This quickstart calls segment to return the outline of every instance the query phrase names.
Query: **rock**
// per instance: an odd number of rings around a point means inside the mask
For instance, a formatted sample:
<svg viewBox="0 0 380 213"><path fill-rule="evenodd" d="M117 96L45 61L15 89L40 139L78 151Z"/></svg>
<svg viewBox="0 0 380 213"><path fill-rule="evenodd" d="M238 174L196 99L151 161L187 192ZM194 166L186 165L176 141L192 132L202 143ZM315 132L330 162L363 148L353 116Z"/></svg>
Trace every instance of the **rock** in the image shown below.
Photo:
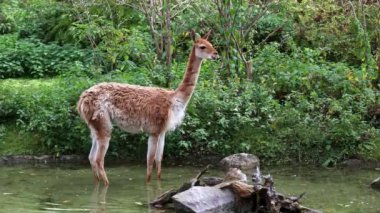
<svg viewBox="0 0 380 213"><path fill-rule="evenodd" d="M172 197L175 207L178 212L195 212L199 213L216 212L233 212L235 201L235 197L233 193L230 189L222 189L211 187L207 187L195 186L183 192L179 193Z"/></svg>
<svg viewBox="0 0 380 213"><path fill-rule="evenodd" d="M59 160L61 162L67 163L78 162L87 162L87 156L81 155L62 155Z"/></svg>
<svg viewBox="0 0 380 213"><path fill-rule="evenodd" d="M363 160L357 159L348 159L344 161L343 160L342 165L349 168L353 168L362 167L364 164Z"/></svg>
<svg viewBox="0 0 380 213"><path fill-rule="evenodd" d="M2 155L0 164L9 165L16 164L20 164L28 162L33 161L33 156L16 155L12 156L3 156Z"/></svg>
<svg viewBox="0 0 380 213"><path fill-rule="evenodd" d="M54 156L48 155L43 155L41 156L33 156L33 158L34 162L38 163L42 163L47 164L48 162L52 162L56 160L55 159Z"/></svg>
<svg viewBox="0 0 380 213"><path fill-rule="evenodd" d="M378 177L378 178L374 180L371 184L371 187L375 189L380 190L380 177Z"/></svg>
<svg viewBox="0 0 380 213"><path fill-rule="evenodd" d="M237 153L239 154L234 154L227 157L226 157L220 161L220 164L222 168L225 172L229 171L230 168L237 168L241 170L245 173L250 175L257 169L255 168L259 166L259 161L258 157L252 154L242 153Z"/></svg>

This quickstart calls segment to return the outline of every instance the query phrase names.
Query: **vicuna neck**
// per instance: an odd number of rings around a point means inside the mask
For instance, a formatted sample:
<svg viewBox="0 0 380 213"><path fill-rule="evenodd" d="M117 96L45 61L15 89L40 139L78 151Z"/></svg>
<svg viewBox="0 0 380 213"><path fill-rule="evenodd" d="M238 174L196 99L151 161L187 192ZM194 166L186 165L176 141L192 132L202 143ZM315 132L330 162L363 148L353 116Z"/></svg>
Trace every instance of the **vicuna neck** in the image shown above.
<svg viewBox="0 0 380 213"><path fill-rule="evenodd" d="M195 89L197 82L201 66L202 60L201 58L197 58L195 54L195 47L194 45L190 54L186 71L184 77L182 81L178 87L175 92L175 96L182 100L186 105L189 101Z"/></svg>

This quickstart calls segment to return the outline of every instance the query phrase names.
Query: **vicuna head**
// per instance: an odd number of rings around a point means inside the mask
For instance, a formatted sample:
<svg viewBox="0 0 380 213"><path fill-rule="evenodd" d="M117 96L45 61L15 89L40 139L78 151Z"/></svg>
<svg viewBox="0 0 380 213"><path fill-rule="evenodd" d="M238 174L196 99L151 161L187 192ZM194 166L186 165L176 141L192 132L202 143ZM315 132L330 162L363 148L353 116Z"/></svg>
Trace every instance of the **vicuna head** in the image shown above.
<svg viewBox="0 0 380 213"><path fill-rule="evenodd" d="M204 59L210 59L214 60L219 58L218 52L215 49L209 41L207 40L211 32L210 30L203 38L201 38L195 39L195 34L193 30L191 33L192 38L193 36L195 51L195 55L197 58Z"/></svg>

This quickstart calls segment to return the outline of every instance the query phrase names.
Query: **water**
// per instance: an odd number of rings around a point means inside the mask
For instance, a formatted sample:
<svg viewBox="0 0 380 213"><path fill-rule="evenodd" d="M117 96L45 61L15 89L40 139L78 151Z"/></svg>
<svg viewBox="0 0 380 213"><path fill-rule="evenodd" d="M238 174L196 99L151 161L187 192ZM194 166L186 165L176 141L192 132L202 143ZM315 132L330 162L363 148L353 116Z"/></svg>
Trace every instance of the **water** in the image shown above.
<svg viewBox="0 0 380 213"><path fill-rule="evenodd" d="M148 184L145 183L145 165L131 166L107 166L108 175L111 185L107 190L101 187L97 190L93 184L92 175L89 166L47 166L42 165L30 166L8 166L0 167L0 212L164 212L164 211L151 209L148 203L162 193L170 189L179 187L182 183L195 176L200 168L188 167L164 167L164 179L159 182L155 180ZM328 212L360 212L371 213L380 212L380 192L368 187L369 182L380 175L380 171L370 170L352 170L301 168L282 167L261 171L265 174L269 172L273 175L277 192L293 195L297 195L305 191L306 194L302 200L302 205ZM222 175L217 171L212 171L211 175Z"/></svg>

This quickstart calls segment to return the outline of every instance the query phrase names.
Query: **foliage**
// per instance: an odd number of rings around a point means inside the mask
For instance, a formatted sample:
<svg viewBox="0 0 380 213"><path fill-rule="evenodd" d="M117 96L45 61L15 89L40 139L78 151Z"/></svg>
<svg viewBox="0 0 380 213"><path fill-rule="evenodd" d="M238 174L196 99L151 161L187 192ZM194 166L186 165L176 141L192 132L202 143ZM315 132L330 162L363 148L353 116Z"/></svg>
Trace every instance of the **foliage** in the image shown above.
<svg viewBox="0 0 380 213"><path fill-rule="evenodd" d="M65 77L53 79L35 80L4 80L0 85L0 120L9 121L9 120L16 121L18 127L23 131L35 134L37 138L41 141L44 152L58 155L64 153L81 153L86 152L89 145L89 133L87 127L80 119L76 111L76 103L79 98L80 93L97 82L114 80L113 81L127 80L133 83L144 84L138 80L143 78L145 83L146 76L137 72L135 75L123 76L124 75L106 76L95 79L90 79L84 76L71 74ZM119 136L114 134L115 141Z"/></svg>
<svg viewBox="0 0 380 213"><path fill-rule="evenodd" d="M0 37L0 42L3 47L0 56L0 78L19 77L35 77L33 78L52 76L62 74L75 67L77 67L80 71L84 72L88 69L91 56L88 51L81 50L69 45L61 46L54 44L44 44L37 40L33 39L16 40L15 35L4 37Z"/></svg>
<svg viewBox="0 0 380 213"><path fill-rule="evenodd" d="M373 156L380 133L370 122L372 118L368 111L369 107L376 103L379 92L368 89L361 79L360 71L343 64L326 64L318 59L318 55L305 51L299 53L298 58L278 52L274 44L263 49L254 60L256 73L262 77L253 84L240 82L238 78L226 85L220 83L212 71L217 64L207 62L200 77L201 81L188 108L186 117L182 126L167 136L166 155L185 156L225 155L236 152L253 152L267 162L276 162L277 156L282 155L281 162L295 160L301 163L311 163L331 165L343 159L355 156ZM86 152L89 146L89 135L86 125L80 120L75 111L75 105L81 91L99 81L116 81L144 85L148 85L146 71L140 69L140 72L104 76L93 79L83 76L69 77L46 81L7 81L0 89L3 95L0 99L0 118L14 119L18 121L18 126L26 132L33 132L40 135L47 152L57 154ZM134 156L142 158L146 149L146 135L131 135L115 128L109 154L118 157ZM279 68L275 72L271 67ZM177 67L182 69L183 65Z"/></svg>
<svg viewBox="0 0 380 213"><path fill-rule="evenodd" d="M0 36L0 129L0 154L22 153L27 154L45 153L50 154L88 153L90 145L89 131L75 111L76 103L82 91L99 82L112 81L149 86L168 85L168 78L172 89L181 81L186 65L186 59L191 43L187 35L188 29L194 28L200 35L213 28L212 41L223 57L221 61L203 63L199 83L187 110L184 122L176 131L167 134L165 155L200 157L210 155L226 155L236 152L256 153L264 162L282 163L292 161L325 165L333 165L347 158L379 158L380 94L374 83L375 68L380 74L379 57L379 5L355 3L340 1L273 1L269 4L263 4L259 1L173 1L172 8L160 8L164 11L174 13L170 18L170 28L163 28L157 35L159 39L153 40L147 15L137 9L140 4L133 1L95 0L90 2L78 1L33 0L29 1L12 0L1 3L1 12L13 25L11 30ZM119 158L126 157L145 158L147 135L130 135L115 127L108 154ZM247 63L252 65L252 79L246 80ZM164 56L173 57L169 72ZM167 14L151 14L156 18L168 18ZM157 54L158 48L171 50ZM153 22L164 24L166 20L160 19ZM21 78L38 78L33 80Z"/></svg>
<svg viewBox="0 0 380 213"><path fill-rule="evenodd" d="M327 1L303 1L300 3L293 2L285 5L288 9L288 15L294 19L294 37L299 45L321 49L323 53L329 60L338 61L345 61L351 64L359 64L364 60L369 60L367 54L371 54L371 43L372 45L372 50L376 50L380 46L379 39L380 32L379 23L379 9L380 5L376 4L362 4L360 0L354 4L350 1L340 2L329 0Z"/></svg>
<svg viewBox="0 0 380 213"><path fill-rule="evenodd" d="M13 8L9 9L10 13L14 12L14 16L18 19L17 23L19 26L19 34L21 38L30 38L30 37L39 39L45 43L52 42L56 42L62 44L64 43L69 44L75 43L74 39L68 32L73 23L76 19L70 8L66 3L62 2L50 1L33 0L23 2L18 0L18 3L13 3Z"/></svg>
<svg viewBox="0 0 380 213"><path fill-rule="evenodd" d="M5 34L13 32L15 29L15 24L13 20L7 17L2 14L1 15L1 10L0 12L0 35L3 34Z"/></svg>
<svg viewBox="0 0 380 213"><path fill-rule="evenodd" d="M0 125L0 155L14 155L15 153L19 154L32 155L37 155L46 151L43 148L43 144L40 139L39 135L31 132L20 131L18 127L14 123L12 124Z"/></svg>

